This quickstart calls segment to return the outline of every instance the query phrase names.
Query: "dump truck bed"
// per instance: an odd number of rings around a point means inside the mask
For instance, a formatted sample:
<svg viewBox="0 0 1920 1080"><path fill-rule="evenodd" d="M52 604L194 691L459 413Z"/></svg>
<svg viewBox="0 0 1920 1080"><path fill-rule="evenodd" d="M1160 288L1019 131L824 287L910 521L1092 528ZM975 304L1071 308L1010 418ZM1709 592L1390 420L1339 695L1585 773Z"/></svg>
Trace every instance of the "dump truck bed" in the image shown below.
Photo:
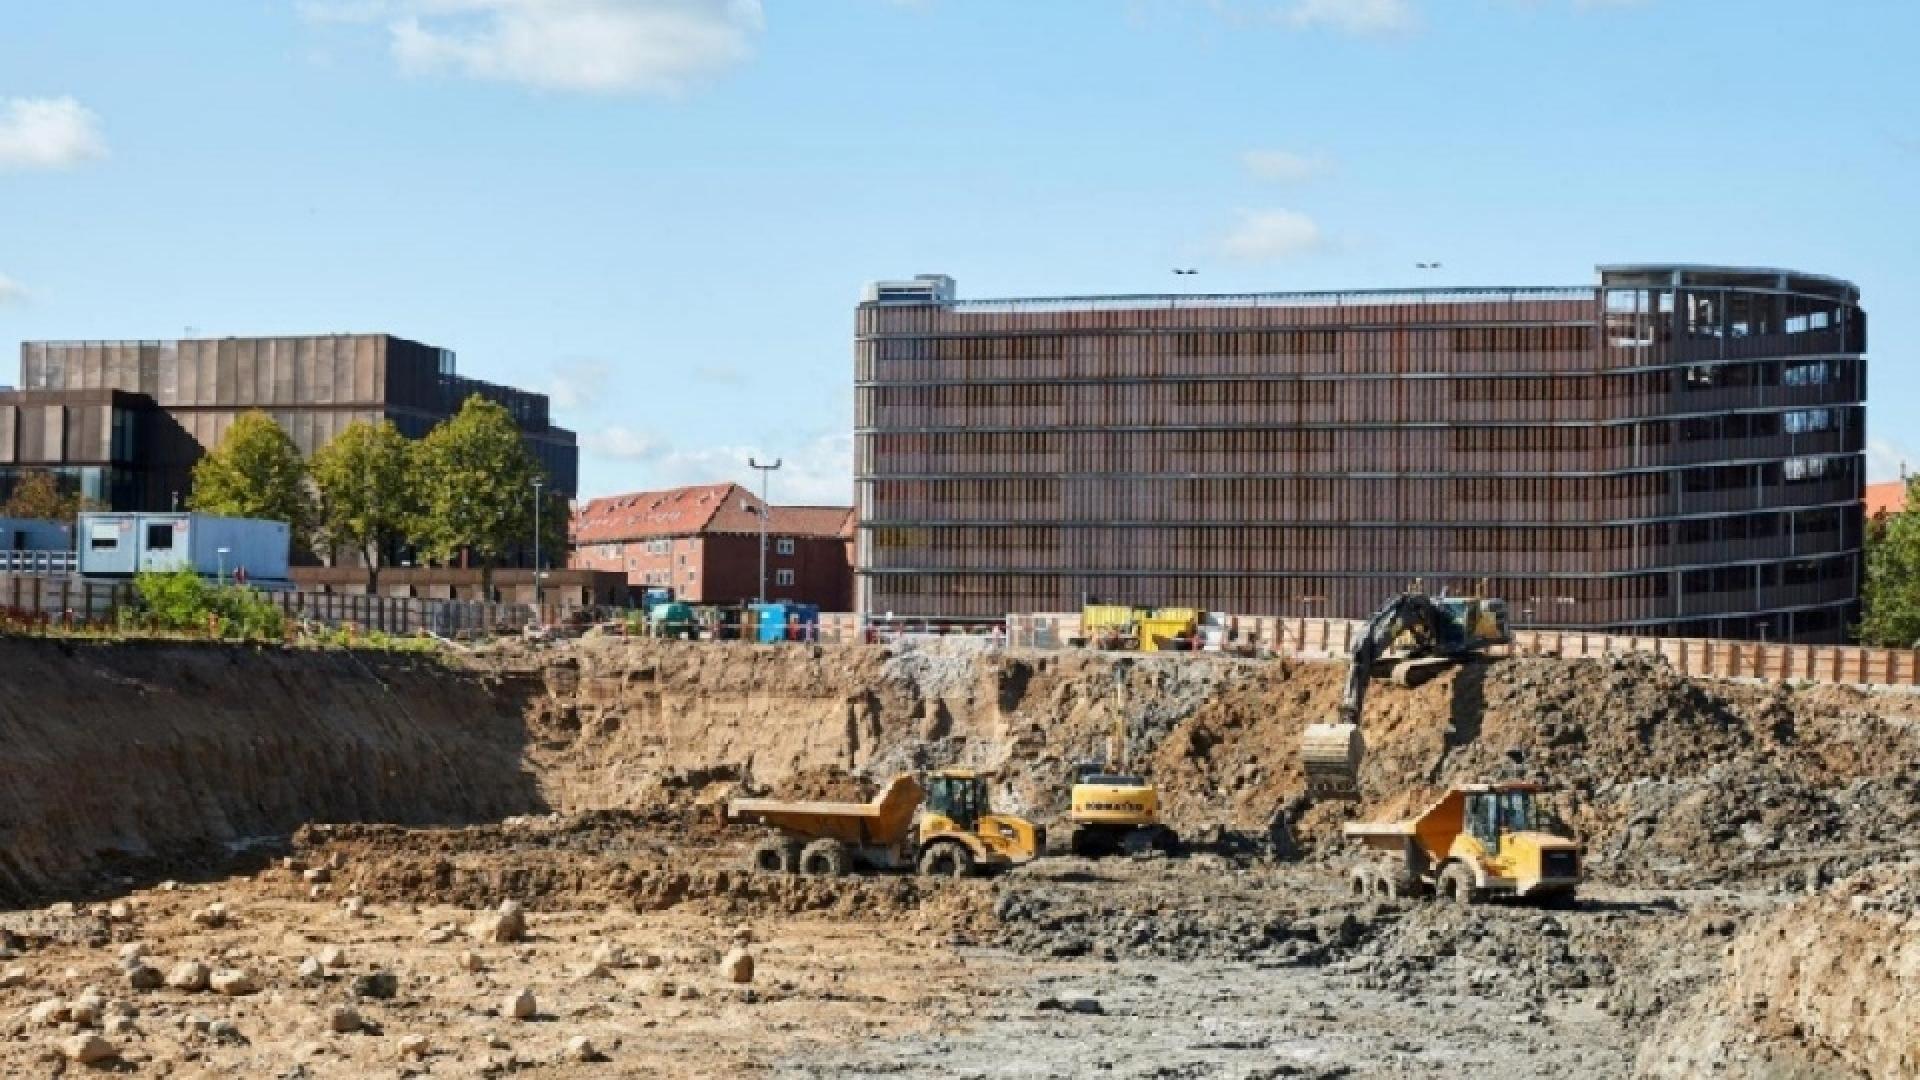
<svg viewBox="0 0 1920 1080"><path fill-rule="evenodd" d="M728 803L728 819L733 822L765 825L797 837L837 839L856 846L892 846L904 840L912 828L915 815L924 797L924 790L911 774L895 776L874 799L866 803L740 799Z"/></svg>

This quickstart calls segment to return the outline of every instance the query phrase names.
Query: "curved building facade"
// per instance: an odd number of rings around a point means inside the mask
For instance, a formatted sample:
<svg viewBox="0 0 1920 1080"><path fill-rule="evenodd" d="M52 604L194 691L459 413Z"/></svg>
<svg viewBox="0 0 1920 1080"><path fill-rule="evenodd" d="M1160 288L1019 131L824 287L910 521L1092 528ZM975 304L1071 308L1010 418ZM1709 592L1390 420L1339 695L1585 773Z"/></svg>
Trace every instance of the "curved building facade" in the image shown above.
<svg viewBox="0 0 1920 1080"><path fill-rule="evenodd" d="M1841 641L1857 614L1861 567L1866 321L1854 284L1795 271L1676 265L1602 266L1598 286L1209 296L1143 296L959 301L945 277L873 285L856 315L857 606L866 613L964 620L1079 607L1084 601L1190 606L1248 614L1361 617L1416 577L1432 590L1487 587L1526 625L1804 641Z"/></svg>

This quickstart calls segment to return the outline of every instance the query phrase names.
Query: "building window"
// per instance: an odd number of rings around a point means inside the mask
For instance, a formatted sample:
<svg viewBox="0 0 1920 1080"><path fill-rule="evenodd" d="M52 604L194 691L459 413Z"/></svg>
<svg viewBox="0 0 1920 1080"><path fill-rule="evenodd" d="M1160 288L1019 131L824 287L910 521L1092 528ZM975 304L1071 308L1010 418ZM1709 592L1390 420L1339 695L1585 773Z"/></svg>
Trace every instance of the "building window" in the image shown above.
<svg viewBox="0 0 1920 1080"><path fill-rule="evenodd" d="M783 586L791 586L795 584L796 577L795 571L789 568L784 568L776 570L776 585Z"/></svg>
<svg viewBox="0 0 1920 1080"><path fill-rule="evenodd" d="M697 571L689 569L685 575L687 582L691 583L697 580Z"/></svg>
<svg viewBox="0 0 1920 1080"><path fill-rule="evenodd" d="M781 556L792 556L795 551L795 539L782 537L776 540L776 553Z"/></svg>
<svg viewBox="0 0 1920 1080"><path fill-rule="evenodd" d="M174 529L170 523L150 523L146 530L146 548L151 551L171 550L174 545Z"/></svg>

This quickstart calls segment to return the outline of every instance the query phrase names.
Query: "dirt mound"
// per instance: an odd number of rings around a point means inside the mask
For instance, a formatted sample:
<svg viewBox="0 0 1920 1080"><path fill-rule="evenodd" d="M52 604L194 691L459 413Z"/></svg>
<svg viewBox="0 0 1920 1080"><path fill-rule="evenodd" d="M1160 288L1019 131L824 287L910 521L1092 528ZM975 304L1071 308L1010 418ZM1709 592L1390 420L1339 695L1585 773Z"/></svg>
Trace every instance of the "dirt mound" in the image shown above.
<svg viewBox="0 0 1920 1080"><path fill-rule="evenodd" d="M1450 783L1519 777L1544 780L1566 789L1559 809L1589 846L1593 870L1615 881L1678 885L1761 880L1791 884L1828 879L1900 848L1920 822L1920 731L1915 702L1904 696L1698 682L1680 677L1659 660L1624 657L1598 661L1518 659L1462 667L1417 690L1374 683L1363 728L1369 747L1361 805L1322 804L1304 818L1300 838L1326 852L1339 850L1337 825L1353 817L1381 820L1415 813ZM1240 825L1262 824L1302 789L1296 747L1303 726L1333 714L1344 668L1332 664L1290 668L1272 664L1237 681L1193 712L1155 751L1147 772L1165 787L1171 816L1191 822L1219 814Z"/></svg>
<svg viewBox="0 0 1920 1080"><path fill-rule="evenodd" d="M1682 1007L1664 1015L1639 1054L1638 1072L1653 1077L1690 1077L1712 1072L1746 1075L1884 1077L1920 1075L1920 1045L1913 1038L1920 1025L1920 861L1883 866L1848 878L1834 887L1751 924L1729 948L1721 978Z"/></svg>
<svg viewBox="0 0 1920 1080"><path fill-rule="evenodd" d="M510 898L537 912L604 908L648 912L683 908L694 913L740 917L818 913L888 919L911 918L926 926L948 927L965 923L986 906L986 885L978 882L945 882L908 875L874 875L839 880L757 873L745 869L743 836L706 813L657 811L646 814L600 812L574 816L555 815L461 828L407 828L373 825L312 826L295 835L292 852L297 865L340 864L333 886L336 892L386 904L449 904L478 910ZM306 884L295 872L273 871L291 897L305 894Z"/></svg>
<svg viewBox="0 0 1920 1080"><path fill-rule="evenodd" d="M782 799L807 801L867 802L876 796L880 786L874 779L855 775L838 766L821 766L798 771L775 786L768 796Z"/></svg>

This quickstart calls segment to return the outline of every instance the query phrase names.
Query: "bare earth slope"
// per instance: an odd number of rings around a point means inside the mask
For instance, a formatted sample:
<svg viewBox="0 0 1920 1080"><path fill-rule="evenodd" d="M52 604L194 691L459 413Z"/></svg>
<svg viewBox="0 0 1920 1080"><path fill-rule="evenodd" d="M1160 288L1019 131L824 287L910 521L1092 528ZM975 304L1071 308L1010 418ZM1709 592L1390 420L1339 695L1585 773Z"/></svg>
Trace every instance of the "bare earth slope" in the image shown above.
<svg viewBox="0 0 1920 1080"><path fill-rule="evenodd" d="M6 823L0 852L0 904L34 896L83 894L148 865L178 873L185 857L212 855L247 838L285 835L307 821L377 821L421 824L486 819L544 808L532 777L523 766L524 727L513 691L430 660L328 652L164 644L111 646L0 638L0 820Z"/></svg>

